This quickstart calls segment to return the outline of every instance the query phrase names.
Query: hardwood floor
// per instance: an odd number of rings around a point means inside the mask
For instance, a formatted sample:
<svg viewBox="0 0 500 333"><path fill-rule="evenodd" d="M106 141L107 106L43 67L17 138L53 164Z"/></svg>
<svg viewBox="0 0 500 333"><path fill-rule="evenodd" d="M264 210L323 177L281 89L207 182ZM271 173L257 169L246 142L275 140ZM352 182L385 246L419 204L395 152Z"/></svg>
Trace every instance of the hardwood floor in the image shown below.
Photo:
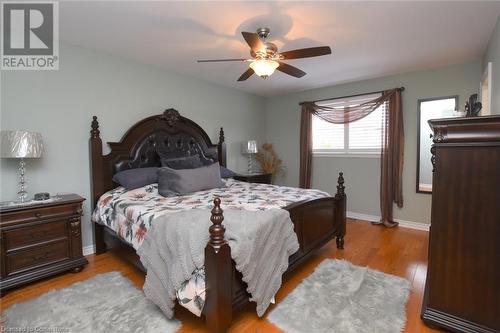
<svg viewBox="0 0 500 333"><path fill-rule="evenodd" d="M347 230L345 250L337 250L334 241L330 242L312 258L296 270L289 279L285 280L283 285L277 296L278 303L306 277L313 272L314 268L325 258L339 258L349 260L355 264L365 266L408 279L412 284L412 289L407 306L407 319L406 332L440 332L424 325L420 318L420 310L424 288L427 265L427 251L428 233L399 227L391 229L375 226L363 221L350 220L347 225ZM88 256L89 264L82 272L76 274L70 273L44 280L10 292L1 299L1 305L2 310L15 303L30 299L55 288L61 288L75 282L83 280L97 274L112 271L119 271L140 288L144 280L143 274L133 266L110 253L97 256L93 255ZM232 332L281 332L264 318L257 318L254 307L250 307L236 314L233 318ZM206 332L203 319L196 317L180 306L175 306L176 317L182 321L183 326L179 332Z"/></svg>

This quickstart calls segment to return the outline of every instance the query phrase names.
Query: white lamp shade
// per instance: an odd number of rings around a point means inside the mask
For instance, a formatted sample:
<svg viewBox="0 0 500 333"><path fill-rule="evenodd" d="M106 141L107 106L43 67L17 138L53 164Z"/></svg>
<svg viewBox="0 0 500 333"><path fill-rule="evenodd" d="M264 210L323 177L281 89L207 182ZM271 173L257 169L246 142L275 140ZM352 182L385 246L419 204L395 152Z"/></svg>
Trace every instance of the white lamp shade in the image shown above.
<svg viewBox="0 0 500 333"><path fill-rule="evenodd" d="M255 140L249 140L242 143L242 153L245 154L254 154L258 152L257 143Z"/></svg>
<svg viewBox="0 0 500 333"><path fill-rule="evenodd" d="M37 132L32 132L16 130L17 131L1 131L0 136L0 154L2 158L38 158L42 157L44 147L41 134Z"/></svg>

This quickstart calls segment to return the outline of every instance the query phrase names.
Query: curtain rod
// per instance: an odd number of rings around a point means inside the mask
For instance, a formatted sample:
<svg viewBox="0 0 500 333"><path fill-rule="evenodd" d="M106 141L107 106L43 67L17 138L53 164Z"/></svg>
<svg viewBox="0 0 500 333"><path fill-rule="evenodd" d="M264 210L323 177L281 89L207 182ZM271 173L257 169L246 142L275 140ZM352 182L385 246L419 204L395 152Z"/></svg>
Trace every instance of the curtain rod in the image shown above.
<svg viewBox="0 0 500 333"><path fill-rule="evenodd" d="M355 94L353 95L336 97L323 99L311 101L310 102L314 103L319 102L326 101L343 98L348 98L366 95L374 94L378 93L382 93L387 90L380 90L382 91L377 91L365 93ZM394 88L404 92L405 88L405 87L401 87L397 88ZM299 105L303 105L303 104L308 102L304 101L302 102L300 102Z"/></svg>

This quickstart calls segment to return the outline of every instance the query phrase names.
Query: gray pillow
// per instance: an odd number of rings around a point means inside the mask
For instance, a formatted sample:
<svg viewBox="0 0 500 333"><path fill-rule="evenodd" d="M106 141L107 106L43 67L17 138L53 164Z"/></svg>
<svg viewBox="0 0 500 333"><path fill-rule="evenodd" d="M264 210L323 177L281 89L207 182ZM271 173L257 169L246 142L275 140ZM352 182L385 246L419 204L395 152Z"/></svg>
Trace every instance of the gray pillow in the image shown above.
<svg viewBox="0 0 500 333"><path fill-rule="evenodd" d="M177 158L161 158L161 163L162 167L168 167L174 169L192 169L201 167L203 165L200 159L199 155L192 155L194 156L189 156Z"/></svg>
<svg viewBox="0 0 500 333"><path fill-rule="evenodd" d="M221 178L225 179L226 178L232 178L237 174L224 166L220 166L220 170Z"/></svg>
<svg viewBox="0 0 500 333"><path fill-rule="evenodd" d="M177 170L166 167L158 168L158 191L160 195L168 197L174 195L183 195L194 192L204 190L223 187L225 186L221 179L219 163L213 163L215 164L194 169L185 169Z"/></svg>
<svg viewBox="0 0 500 333"><path fill-rule="evenodd" d="M140 187L158 182L158 167L148 167L146 168L140 168L125 170L117 173L113 176L112 180L116 183L120 184L128 190L136 189Z"/></svg>

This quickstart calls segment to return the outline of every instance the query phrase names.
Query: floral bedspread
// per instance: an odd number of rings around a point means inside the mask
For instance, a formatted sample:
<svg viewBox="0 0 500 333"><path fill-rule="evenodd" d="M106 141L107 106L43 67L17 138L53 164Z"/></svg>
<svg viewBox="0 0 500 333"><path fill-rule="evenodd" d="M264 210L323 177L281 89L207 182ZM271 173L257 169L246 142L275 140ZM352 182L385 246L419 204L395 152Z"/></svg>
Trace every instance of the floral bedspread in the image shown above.
<svg viewBox="0 0 500 333"><path fill-rule="evenodd" d="M189 195L170 197L164 197L158 194L157 184L148 185L134 190L128 191L121 187L116 188L102 195L92 215L92 222L103 224L116 232L118 236L133 246L137 250L141 245L146 233L155 217L173 212L195 209L211 209L213 205L213 198L220 197L222 209L263 210L281 208L295 202L326 197L331 195L323 191L279 186L273 185L241 182L231 179L224 180L227 187L195 192ZM179 303L194 313L199 316L203 307L205 298L205 277L203 267L193 272L192 278L184 283L177 293Z"/></svg>

